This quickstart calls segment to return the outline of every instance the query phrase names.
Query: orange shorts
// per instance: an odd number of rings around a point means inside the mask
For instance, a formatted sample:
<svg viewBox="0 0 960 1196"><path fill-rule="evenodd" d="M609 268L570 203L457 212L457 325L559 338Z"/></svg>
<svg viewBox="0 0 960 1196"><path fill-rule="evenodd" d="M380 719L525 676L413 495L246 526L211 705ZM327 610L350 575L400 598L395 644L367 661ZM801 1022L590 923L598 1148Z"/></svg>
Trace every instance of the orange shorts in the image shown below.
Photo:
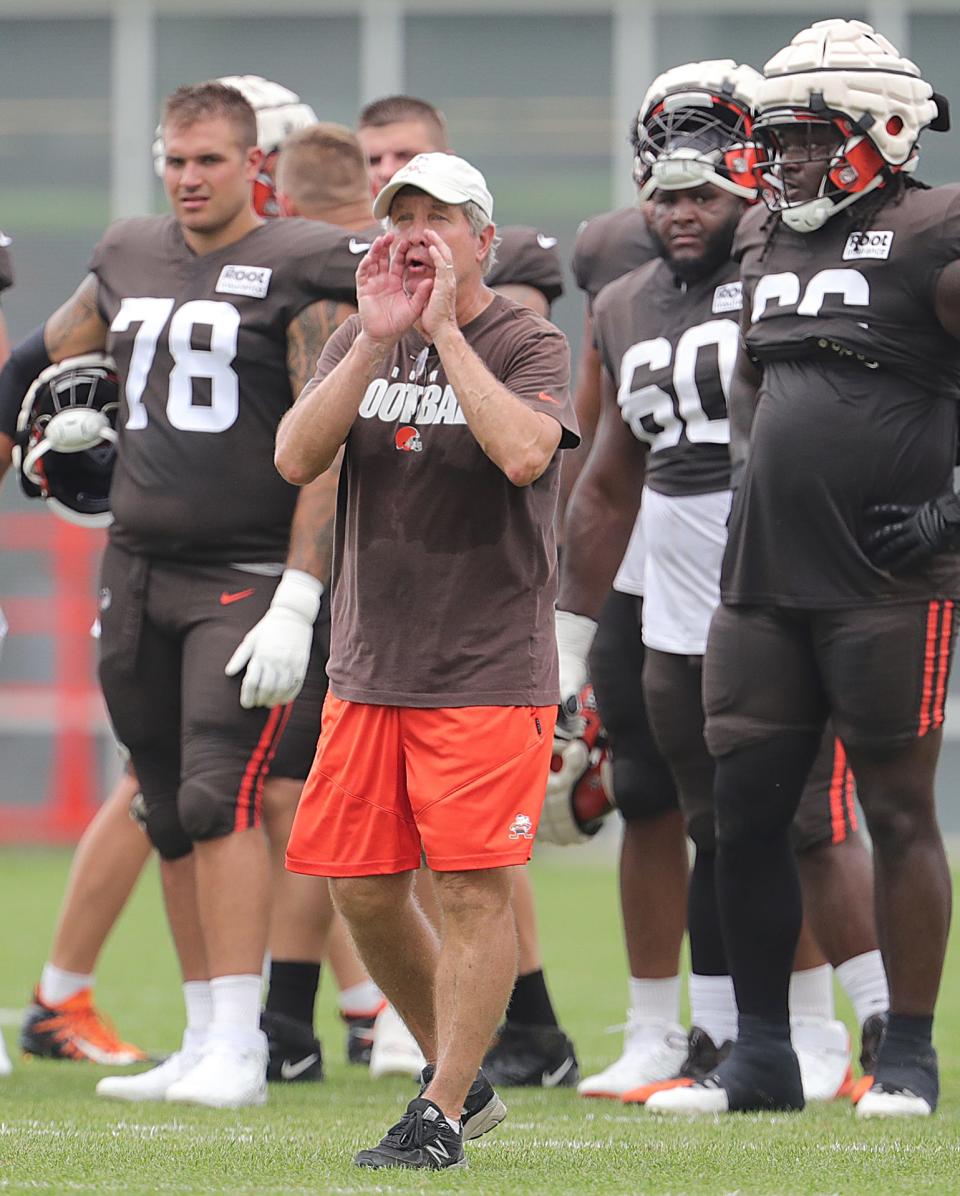
<svg viewBox="0 0 960 1196"><path fill-rule="evenodd" d="M551 756L556 707L511 707L417 708L371 705L343 701L328 693L323 710L321 734L314 762L304 787L287 848L286 864L289 871L330 877L390 874L418 869L423 856L435 871L459 871L523 864L529 860L542 806Z"/></svg>

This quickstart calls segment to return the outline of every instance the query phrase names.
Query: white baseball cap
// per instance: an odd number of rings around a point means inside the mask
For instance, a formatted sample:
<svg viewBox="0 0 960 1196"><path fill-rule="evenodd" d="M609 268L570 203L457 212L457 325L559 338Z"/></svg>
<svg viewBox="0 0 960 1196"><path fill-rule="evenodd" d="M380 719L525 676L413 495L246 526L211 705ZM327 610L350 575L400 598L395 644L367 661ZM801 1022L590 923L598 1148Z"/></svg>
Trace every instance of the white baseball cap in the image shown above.
<svg viewBox="0 0 960 1196"><path fill-rule="evenodd" d="M492 223L493 215L493 198L481 173L467 161L459 157L440 152L418 154L397 171L375 198L373 211L377 219L387 218L394 195L405 186L414 186L444 203L460 205L472 200Z"/></svg>

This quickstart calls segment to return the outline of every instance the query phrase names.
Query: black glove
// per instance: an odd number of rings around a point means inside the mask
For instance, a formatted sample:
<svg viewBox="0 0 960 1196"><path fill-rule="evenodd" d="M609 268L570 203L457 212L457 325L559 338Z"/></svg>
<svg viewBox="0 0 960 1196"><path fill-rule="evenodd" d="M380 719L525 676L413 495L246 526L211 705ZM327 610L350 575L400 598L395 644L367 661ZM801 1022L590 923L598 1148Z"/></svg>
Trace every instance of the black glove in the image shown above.
<svg viewBox="0 0 960 1196"><path fill-rule="evenodd" d="M930 556L960 546L960 496L952 492L921 504L880 504L867 509L867 518L876 526L866 535L865 548L867 554L877 566L891 572L900 572L917 566Z"/></svg>

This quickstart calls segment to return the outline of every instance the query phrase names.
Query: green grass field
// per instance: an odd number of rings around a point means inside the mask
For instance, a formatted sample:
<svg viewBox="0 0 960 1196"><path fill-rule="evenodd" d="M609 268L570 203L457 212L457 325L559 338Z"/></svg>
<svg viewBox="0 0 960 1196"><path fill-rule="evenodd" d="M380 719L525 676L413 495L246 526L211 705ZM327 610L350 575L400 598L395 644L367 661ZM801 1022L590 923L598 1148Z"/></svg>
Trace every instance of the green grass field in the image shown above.
<svg viewBox="0 0 960 1196"><path fill-rule="evenodd" d="M265 1109L218 1112L163 1105L120 1105L95 1098L93 1085L105 1069L69 1063L24 1063L16 1058L13 1012L24 1004L45 955L69 860L63 851L0 850L0 1004L7 1015L3 1033L15 1060L15 1075L0 1081L0 1191L156 1193L382 1193L432 1191L503 1193L811 1194L960 1193L960 950L954 940L941 999L937 1035L944 1095L938 1116L924 1123L857 1123L847 1102L809 1109L799 1116L745 1116L705 1122L667 1122L612 1102L587 1102L568 1091L507 1091L508 1119L497 1131L469 1146L469 1171L445 1175L358 1171L350 1162L356 1149L374 1143L413 1093L403 1080L375 1081L343 1062L343 1038L327 977L322 986L319 1021L329 1063L326 1083L275 1088ZM576 1041L584 1074L610 1061L619 1052L620 1038L604 1029L623 1019L625 987L613 867L556 853L535 869L548 974L563 1022ZM129 1038L157 1051L174 1049L181 1030L181 1004L173 957L162 919L155 873L151 869L109 944L100 971L98 998Z"/></svg>

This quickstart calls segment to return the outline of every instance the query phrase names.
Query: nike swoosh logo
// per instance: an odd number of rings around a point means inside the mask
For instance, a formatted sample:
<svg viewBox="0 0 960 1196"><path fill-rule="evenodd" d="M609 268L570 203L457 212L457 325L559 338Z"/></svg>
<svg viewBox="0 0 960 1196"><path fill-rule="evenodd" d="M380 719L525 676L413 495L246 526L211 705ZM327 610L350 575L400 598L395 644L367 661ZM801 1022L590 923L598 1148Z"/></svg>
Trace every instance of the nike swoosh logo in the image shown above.
<svg viewBox="0 0 960 1196"><path fill-rule="evenodd" d="M542 1086L547 1088L557 1086L568 1073L573 1065L573 1059L567 1058L558 1068L551 1072L544 1072L542 1075Z"/></svg>
<svg viewBox="0 0 960 1196"><path fill-rule="evenodd" d="M219 601L222 606L226 606L246 598L254 594L256 592L252 587L232 594L225 592L221 593Z"/></svg>
<svg viewBox="0 0 960 1196"><path fill-rule="evenodd" d="M539 400L548 402L557 405L562 405L559 400L556 399L542 390L537 396Z"/></svg>
<svg viewBox="0 0 960 1196"><path fill-rule="evenodd" d="M556 237L548 236L539 232L537 235L537 241L540 247L545 250L551 249L558 244L558 240Z"/></svg>
<svg viewBox="0 0 960 1196"><path fill-rule="evenodd" d="M281 1075L284 1080L293 1080L308 1070L319 1058L319 1054L313 1053L296 1062L292 1062L289 1060L283 1060L281 1067Z"/></svg>
<svg viewBox="0 0 960 1196"><path fill-rule="evenodd" d="M367 252L371 247L371 243L358 241L354 238L351 238L348 245L349 251L353 254L359 254Z"/></svg>

